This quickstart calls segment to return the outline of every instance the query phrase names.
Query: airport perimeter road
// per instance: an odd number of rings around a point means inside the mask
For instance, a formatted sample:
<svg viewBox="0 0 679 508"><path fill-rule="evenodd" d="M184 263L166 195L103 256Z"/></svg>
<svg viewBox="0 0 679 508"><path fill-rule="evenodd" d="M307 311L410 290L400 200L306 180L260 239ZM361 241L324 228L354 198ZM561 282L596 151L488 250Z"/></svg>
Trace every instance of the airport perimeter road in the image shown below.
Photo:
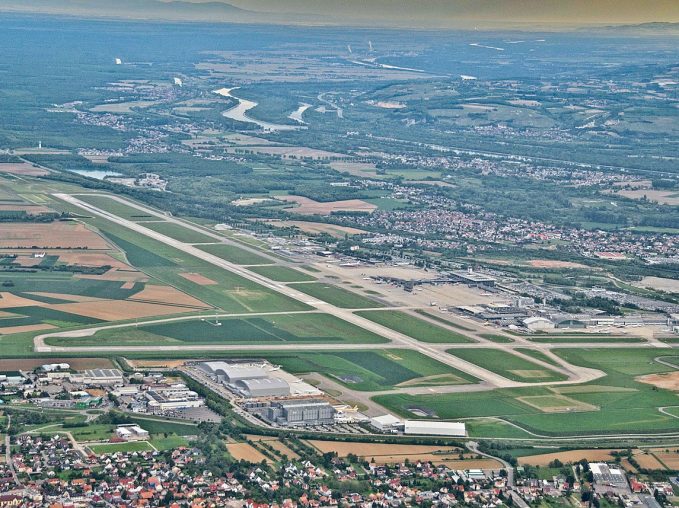
<svg viewBox="0 0 679 508"><path fill-rule="evenodd" d="M448 354L440 348L433 345L421 342L355 314L351 310L340 308L293 289L280 282L275 281L185 243L147 228L142 225L120 217L83 201L71 195L63 193L54 193L54 197L125 228L165 244L218 267L238 275L271 290L303 303L315 309L334 316L390 340L393 345L417 351L439 362L467 373L485 382L490 386L499 387L535 386L535 384L514 382L465 360ZM571 379L565 383L579 383L597 379L605 374L592 369L570 366ZM122 351L116 346L99 346L88 348L66 348L67 351ZM148 213L159 213L118 197L118 201ZM195 350L202 348L196 346L174 346L162 348L168 351ZM229 346L209 346L204 349L221 350L228 350ZM329 345L341 349L353 349L356 345ZM240 346L234 349L256 350L254 346ZM135 347L124 347L124 351L134 351ZM266 349L271 350L284 347L267 346ZM322 347L307 347L305 349L325 349ZM299 349L300 345L291 345L291 349ZM51 347L49 352L56 351Z"/></svg>

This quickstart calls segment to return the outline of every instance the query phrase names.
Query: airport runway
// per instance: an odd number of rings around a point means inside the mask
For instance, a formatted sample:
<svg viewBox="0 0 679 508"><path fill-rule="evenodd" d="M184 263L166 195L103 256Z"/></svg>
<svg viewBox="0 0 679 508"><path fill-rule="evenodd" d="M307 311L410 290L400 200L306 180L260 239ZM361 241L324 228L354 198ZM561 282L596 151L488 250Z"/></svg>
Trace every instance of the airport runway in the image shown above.
<svg viewBox="0 0 679 508"><path fill-rule="evenodd" d="M223 269L304 304L315 310L329 314L388 339L388 347L401 347L417 351L439 362L469 374L479 379L489 388L502 388L588 382L603 377L603 373L597 370L574 366L560 360L561 368L556 368L570 378L566 381L551 383L525 383L512 381L472 363L446 353L445 349L463 346L463 344L431 344L422 342L357 315L352 310L340 308L295 290L282 283L277 282L183 242L162 234L85 202L72 195L55 192L54 197L102 218L155 240ZM38 335L35 339L35 351L43 353L66 352L119 352L148 351L148 347L122 346L63 347L45 345L45 339L50 336L75 337L87 336L88 330ZM300 350L300 344L284 344L280 345L213 345L163 346L164 351L253 351ZM205 234L204 229L116 196L115 200L144 212ZM385 345L335 344L318 344L313 346L305 345L305 350L340 350L385 348ZM507 344L489 343L468 344L467 347L484 347L500 349L507 349ZM554 366L532 358L532 362L554 370ZM218 234L210 234L217 240L232 243ZM271 258L273 262L283 264L279 259Z"/></svg>

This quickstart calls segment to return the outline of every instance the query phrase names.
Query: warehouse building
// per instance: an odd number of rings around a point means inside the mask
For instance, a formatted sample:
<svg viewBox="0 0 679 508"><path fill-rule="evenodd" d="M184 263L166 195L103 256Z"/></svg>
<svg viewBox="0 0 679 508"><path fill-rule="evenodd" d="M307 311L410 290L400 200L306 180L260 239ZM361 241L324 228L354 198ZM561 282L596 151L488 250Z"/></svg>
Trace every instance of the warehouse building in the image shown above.
<svg viewBox="0 0 679 508"><path fill-rule="evenodd" d="M335 410L328 402L316 399L308 399L306 400L291 400L272 403L267 412L266 417L268 420L279 425L286 426L325 425L330 425L334 423L334 418Z"/></svg>
<svg viewBox="0 0 679 508"><path fill-rule="evenodd" d="M118 438L127 441L137 441L148 440L150 436L148 431L144 430L140 426L132 424L133 425L121 425L116 428L115 433Z"/></svg>
<svg viewBox="0 0 679 508"><path fill-rule="evenodd" d="M285 380L278 378L267 378L242 379L235 382L234 385L239 394L247 398L270 397L278 397L290 395L290 386Z"/></svg>
<svg viewBox="0 0 679 508"><path fill-rule="evenodd" d="M466 437L466 427L464 423L458 422L428 421L422 420L405 420L404 425L404 434L427 435L447 436L456 437Z"/></svg>
<svg viewBox="0 0 679 508"><path fill-rule="evenodd" d="M204 405L204 400L195 392L190 390L183 384L170 385L172 386L157 387L144 393L147 403L148 408L151 412L200 407Z"/></svg>
<svg viewBox="0 0 679 508"><path fill-rule="evenodd" d="M402 420L390 414L386 414L381 416L370 418L370 425L376 429L381 432L389 433L393 433L403 429L404 424Z"/></svg>
<svg viewBox="0 0 679 508"><path fill-rule="evenodd" d="M69 380L73 383L78 384L100 386L122 385L124 382L123 373L118 369L90 369L71 375Z"/></svg>
<svg viewBox="0 0 679 508"><path fill-rule="evenodd" d="M480 287L491 288L495 286L496 280L494 277L468 269L467 271L461 270L452 272L451 276L451 280L466 284L470 287Z"/></svg>
<svg viewBox="0 0 679 508"><path fill-rule="evenodd" d="M239 381L247 379L259 379L268 378L267 374L263 368L249 364L235 364L222 361L217 361L213 362L203 362L198 365L199 368L218 381L227 384L233 384Z"/></svg>
<svg viewBox="0 0 679 508"><path fill-rule="evenodd" d="M331 425L335 423L335 410L333 406L324 400L316 399L306 399L292 400L273 401L254 401L244 404L244 409L275 425L286 426Z"/></svg>
<svg viewBox="0 0 679 508"><path fill-rule="evenodd" d="M551 330L555 328L555 324L550 320L546 318L542 317L530 317L522 321L524 326L528 329L532 331L538 331Z"/></svg>

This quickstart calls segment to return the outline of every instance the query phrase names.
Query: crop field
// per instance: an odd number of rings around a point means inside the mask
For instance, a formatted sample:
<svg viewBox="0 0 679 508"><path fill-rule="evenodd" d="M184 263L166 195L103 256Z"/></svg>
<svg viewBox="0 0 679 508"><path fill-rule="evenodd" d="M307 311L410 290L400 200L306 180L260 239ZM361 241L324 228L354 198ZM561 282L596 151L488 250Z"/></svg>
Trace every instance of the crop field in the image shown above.
<svg viewBox="0 0 679 508"><path fill-rule="evenodd" d="M366 231L356 228L325 223L301 221L270 221L269 224L275 227L286 228L294 228L306 233L315 235L320 234L327 234L335 238L344 239L346 235L357 235L366 233Z"/></svg>
<svg viewBox="0 0 679 508"><path fill-rule="evenodd" d="M229 312L253 312L306 310L307 306L283 295L278 294L242 277L147 237L142 236L103 220L93 219L96 225L118 246L124 251L129 262L155 278L191 295L204 302ZM218 284L212 285L201 285L186 279L181 273L198 273Z"/></svg>
<svg viewBox="0 0 679 508"><path fill-rule="evenodd" d="M302 272L289 267L272 265L265 265L263 266L254 266L248 269L253 272L266 277L272 280L280 282L306 282L315 280L315 278Z"/></svg>
<svg viewBox="0 0 679 508"><path fill-rule="evenodd" d="M302 215L329 215L334 212L346 211L351 212L365 212L370 213L377 209L377 205L370 203L366 201L357 199L323 202L319 202L306 197L300 196L287 195L285 196L277 196L277 199L296 205L286 209L289 212Z"/></svg>
<svg viewBox="0 0 679 508"><path fill-rule="evenodd" d="M523 465L530 465L544 467L548 466L553 460L558 460L565 464L570 463L574 463L584 459L590 462L610 461L612 457L611 453L618 450L612 449L582 449L580 450L573 450L524 456L519 458L519 463Z"/></svg>
<svg viewBox="0 0 679 508"><path fill-rule="evenodd" d="M449 353L480 366L514 381L531 382L559 381L567 379L564 375L555 372L512 354L508 352L496 349L480 349L449 350Z"/></svg>
<svg viewBox="0 0 679 508"><path fill-rule="evenodd" d="M356 314L387 327L423 342L438 343L457 343L472 342L472 340L461 334L441 327L400 311L380 310L375 311L369 311L357 312Z"/></svg>
<svg viewBox="0 0 679 508"><path fill-rule="evenodd" d="M215 238L209 236L198 231L193 230L175 223L167 222L146 222L141 225L147 228L169 237L185 243L207 243L216 242Z"/></svg>
<svg viewBox="0 0 679 508"><path fill-rule="evenodd" d="M365 391L383 391L405 383L411 386L427 386L427 378L436 376L441 384L464 384L473 383L478 380L466 374L412 350L390 349L378 351L349 351L321 353L300 353L296 355L264 355L274 363L281 364L285 370L298 374L316 372L356 390Z"/></svg>
<svg viewBox="0 0 679 508"><path fill-rule="evenodd" d="M91 337L73 338L52 337L46 340L50 345L80 346L101 344L104 339L108 345L124 345L203 344L266 344L295 343L377 343L386 342L384 338L330 315L313 313L309 314L262 316L246 318L219 318L220 325L216 325L213 317L205 320L190 320L123 329L103 330Z"/></svg>
<svg viewBox="0 0 679 508"><path fill-rule="evenodd" d="M3 313L0 319L0 333L7 334L100 323L104 321L114 321L146 317L188 313L209 308L206 304L172 287L168 286L100 279L95 276L88 278L70 276L67 272L25 273L8 275L5 281L8 291L0 292L0 309Z"/></svg>
<svg viewBox="0 0 679 508"><path fill-rule="evenodd" d="M226 445L229 453L235 460L245 460L254 463L260 463L264 461L271 463L271 460L266 457L256 448L248 443L230 443Z"/></svg>
<svg viewBox="0 0 679 508"><path fill-rule="evenodd" d="M436 464L443 464L454 469L468 469L481 468L490 469L500 467L500 462L490 459L478 459L471 455L463 453L462 449L450 446L389 444L366 442L337 442L317 440L310 440L306 442L322 453L336 452L340 457L345 457L352 453L363 459L380 464L399 464L405 462L430 461Z"/></svg>
<svg viewBox="0 0 679 508"><path fill-rule="evenodd" d="M11 249L16 248L55 249L81 249L104 250L111 248L103 238L87 228L82 224L71 222L57 222L53 223L4 223L0 232L0 248Z"/></svg>
<svg viewBox="0 0 679 508"><path fill-rule="evenodd" d="M203 245L199 247L203 251L207 252L227 261L239 265L257 265L270 264L271 261L263 257L244 249L234 245L224 244L213 244L209 245Z"/></svg>
<svg viewBox="0 0 679 508"><path fill-rule="evenodd" d="M330 284L318 283L313 282L311 283L301 283L289 286L313 297L341 308L355 309L383 307L385 305L358 294Z"/></svg>
<svg viewBox="0 0 679 508"><path fill-rule="evenodd" d="M659 432L676 430L676 418L659 412L658 407L677 406L677 394L639 382L634 378L642 375L672 371L671 368L653 361L659 355L656 348L614 349L555 349L556 354L573 364L602 370L606 373L605 377L588 384L567 386L518 388L459 394L440 394L428 396L386 395L376 396L374 400L396 413L409 417L417 416L412 409L418 409L443 419L478 418L494 417L514 424L528 431L547 436L607 434L621 434L637 432ZM559 393L577 401L599 408L593 411L554 413L546 413L521 401L523 397L549 396ZM496 425L484 426L469 425L470 434L476 437L495 435Z"/></svg>

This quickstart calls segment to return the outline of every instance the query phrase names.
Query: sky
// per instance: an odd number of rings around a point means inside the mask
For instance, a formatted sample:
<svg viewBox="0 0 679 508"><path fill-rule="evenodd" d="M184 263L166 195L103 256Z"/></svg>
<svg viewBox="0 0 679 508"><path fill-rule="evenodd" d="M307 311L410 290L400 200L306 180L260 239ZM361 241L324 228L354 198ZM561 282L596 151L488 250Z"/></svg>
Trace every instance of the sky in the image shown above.
<svg viewBox="0 0 679 508"><path fill-rule="evenodd" d="M107 16L152 19L167 19L193 21L251 21L314 24L380 26L393 26L417 28L497 28L522 26L526 28L552 26L574 27L593 24L633 24L653 22L668 22L679 23L679 0L0 0L0 10L17 10L23 12L41 12L87 16ZM233 5L245 11L215 9L220 3ZM212 4L198 9L195 3Z"/></svg>
<svg viewBox="0 0 679 508"><path fill-rule="evenodd" d="M679 0L228 0L231 4L245 9L285 13L293 12L338 17L375 19L386 18L404 21L440 23L454 23L461 20L473 20L497 23L510 22L542 22L572 24L670 22L679 22Z"/></svg>

